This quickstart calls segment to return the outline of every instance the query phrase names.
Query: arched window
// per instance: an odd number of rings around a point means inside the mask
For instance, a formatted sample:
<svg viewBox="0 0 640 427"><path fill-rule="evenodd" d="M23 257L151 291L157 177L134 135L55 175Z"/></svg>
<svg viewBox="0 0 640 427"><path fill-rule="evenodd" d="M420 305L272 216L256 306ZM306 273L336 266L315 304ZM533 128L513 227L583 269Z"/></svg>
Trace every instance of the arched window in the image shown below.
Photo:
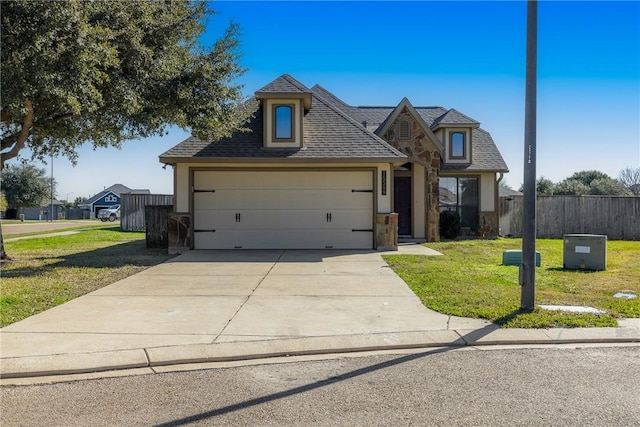
<svg viewBox="0 0 640 427"><path fill-rule="evenodd" d="M293 113L294 109L292 105L276 105L274 108L274 140L287 140L289 141L293 139Z"/></svg>
<svg viewBox="0 0 640 427"><path fill-rule="evenodd" d="M450 150L450 158L465 158L465 133L461 132L451 132L450 135L450 142L449 146Z"/></svg>

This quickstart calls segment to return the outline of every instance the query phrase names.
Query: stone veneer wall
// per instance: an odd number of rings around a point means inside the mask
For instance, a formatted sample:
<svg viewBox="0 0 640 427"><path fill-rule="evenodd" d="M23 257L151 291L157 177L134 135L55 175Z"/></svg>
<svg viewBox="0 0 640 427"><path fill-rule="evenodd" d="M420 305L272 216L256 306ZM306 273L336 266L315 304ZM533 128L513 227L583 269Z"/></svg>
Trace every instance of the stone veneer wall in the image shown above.
<svg viewBox="0 0 640 427"><path fill-rule="evenodd" d="M383 137L390 144L403 153L406 154L411 162L424 166L426 170L425 196L426 216L426 240L432 242L440 241L439 228L439 185L438 181L440 166L440 152L436 145L428 139L423 129L405 107L397 117L396 122L391 125ZM396 137L396 124L402 120L408 120L411 125L411 138L407 140L401 140ZM423 214L416 212L415 215Z"/></svg>
<svg viewBox="0 0 640 427"><path fill-rule="evenodd" d="M389 213L387 214L376 214L376 246L378 251L398 251L398 213Z"/></svg>

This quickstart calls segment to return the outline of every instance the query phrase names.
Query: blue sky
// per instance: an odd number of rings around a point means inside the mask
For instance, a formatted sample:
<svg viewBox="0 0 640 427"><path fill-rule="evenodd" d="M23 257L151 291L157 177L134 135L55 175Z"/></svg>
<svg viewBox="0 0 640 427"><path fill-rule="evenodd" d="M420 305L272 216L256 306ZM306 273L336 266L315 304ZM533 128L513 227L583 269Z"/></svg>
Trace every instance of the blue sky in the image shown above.
<svg viewBox="0 0 640 427"><path fill-rule="evenodd" d="M406 96L414 106L439 106L454 108L479 121L482 127L491 133L511 171L504 180L516 189L523 181L526 2L446 1L381 2L371 1L345 2L212 2L211 7L219 13L210 19L203 43L212 44L232 19L241 27L242 64L248 71L240 80L248 96L285 72L310 87L318 83L349 104L395 106ZM538 78L537 174L558 182L577 171L596 169L615 177L624 166L640 167L640 2L539 1ZM54 160L54 176L58 183L58 199L92 195L115 183L165 194L172 193L172 173L158 162L158 155L188 136L183 130L173 129L168 136L124 143L123 150L81 148L77 167L60 158Z"/></svg>

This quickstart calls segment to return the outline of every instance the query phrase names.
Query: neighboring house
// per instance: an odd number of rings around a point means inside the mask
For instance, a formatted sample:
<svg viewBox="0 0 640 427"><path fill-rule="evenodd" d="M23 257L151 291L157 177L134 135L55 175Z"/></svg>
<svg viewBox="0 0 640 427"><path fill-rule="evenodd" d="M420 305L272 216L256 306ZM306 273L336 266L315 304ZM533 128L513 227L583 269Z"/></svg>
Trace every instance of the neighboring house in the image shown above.
<svg viewBox="0 0 640 427"><path fill-rule="evenodd" d="M519 191L506 187L500 186L499 189L499 197L508 197L519 196L523 196L523 193Z"/></svg>
<svg viewBox="0 0 640 427"><path fill-rule="evenodd" d="M439 215L444 209L460 212L464 233L498 234L498 175L509 171L489 133L474 120L453 109L438 107L415 107L405 98L396 107L355 107L346 104L320 86L307 88L289 75L283 75L255 93L256 104L253 116L246 125L250 132L239 132L219 141L202 141L192 136L161 155L160 162L174 166L174 209L182 222L192 224L188 246L196 249L259 248L347 248L382 249L396 246L396 228L400 238L439 241Z"/></svg>
<svg viewBox="0 0 640 427"><path fill-rule="evenodd" d="M91 218L96 218L99 210L112 206L121 204L121 194L150 194L150 190L145 189L141 190L133 190L121 184L115 184L110 187L105 189L101 192L93 196L83 203L78 206L88 210L91 212Z"/></svg>

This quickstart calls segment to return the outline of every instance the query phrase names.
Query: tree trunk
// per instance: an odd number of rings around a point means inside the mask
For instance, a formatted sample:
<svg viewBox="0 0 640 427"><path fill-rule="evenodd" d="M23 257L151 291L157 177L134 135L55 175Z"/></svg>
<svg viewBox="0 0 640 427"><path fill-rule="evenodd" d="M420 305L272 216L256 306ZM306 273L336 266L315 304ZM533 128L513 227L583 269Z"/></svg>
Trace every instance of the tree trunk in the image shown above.
<svg viewBox="0 0 640 427"><path fill-rule="evenodd" d="M4 243L2 228L1 223L0 226L0 261L10 260L11 258L7 255L5 250Z"/></svg>

